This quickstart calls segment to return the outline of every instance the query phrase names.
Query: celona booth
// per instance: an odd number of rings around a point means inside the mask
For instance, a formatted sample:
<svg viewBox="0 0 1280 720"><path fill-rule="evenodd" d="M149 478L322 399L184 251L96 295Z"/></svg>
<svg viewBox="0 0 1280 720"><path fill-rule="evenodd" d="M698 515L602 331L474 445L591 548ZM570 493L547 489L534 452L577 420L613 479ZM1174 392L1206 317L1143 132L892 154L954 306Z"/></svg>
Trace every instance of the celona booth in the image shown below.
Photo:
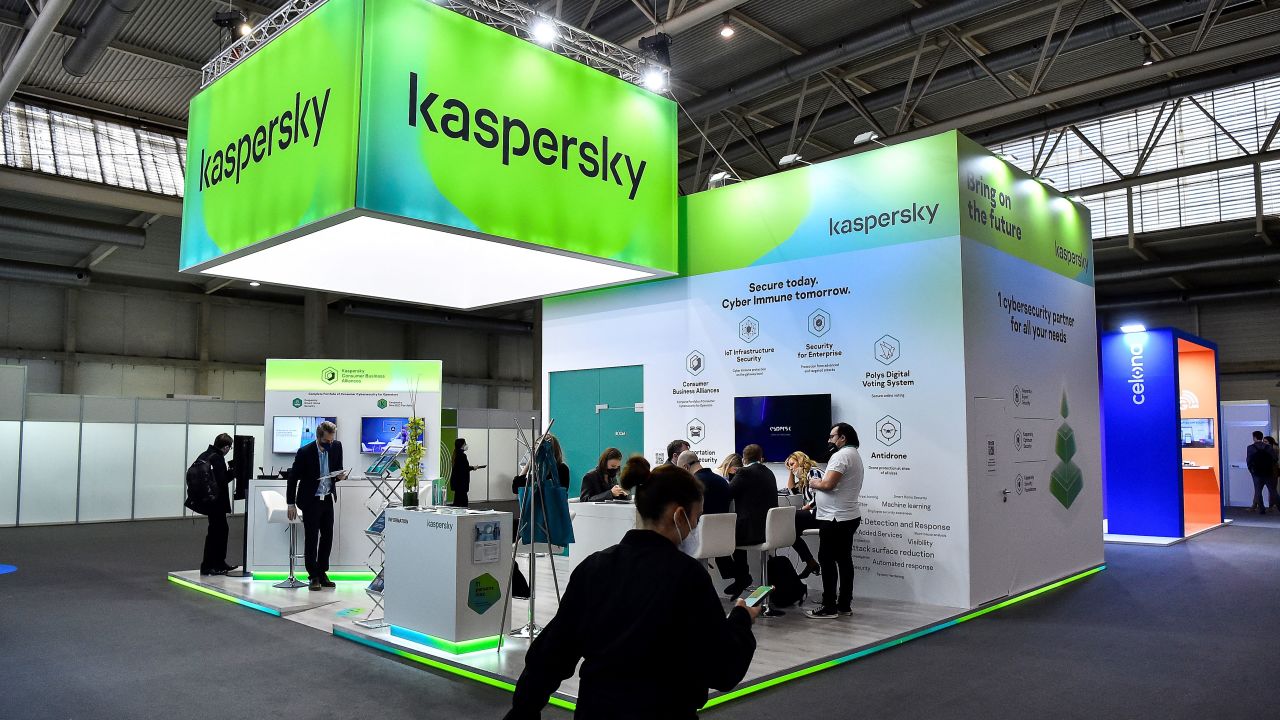
<svg viewBox="0 0 1280 720"><path fill-rule="evenodd" d="M327 0L216 77L192 100L180 267L187 272L466 310L547 296L543 326L544 418L554 419L577 478L611 438L653 459L672 437L685 437L708 467L740 447L738 410L801 394L813 401L771 403L829 413L770 428L780 448L802 441L794 429L847 420L860 431L866 472L862 524L855 546L855 618L826 624L808 622L799 612L772 619L757 636L763 647L742 686L712 697L711 706L950 627L1102 569L1100 448L1092 258L1086 210L954 132L677 198L676 107L670 100L425 0ZM331 627L335 635L494 686L512 689L528 642L439 635L355 626L338 604L287 616ZM443 520L416 530L411 553L458 552L445 567L458 584L441 632L505 633L530 608L472 570L487 554L464 547L473 528ZM577 678L564 683L551 703L573 708ZM601 343L598 339L638 330L653 342ZM227 586L213 594L264 607ZM327 417L323 404L304 408L309 416Z"/></svg>

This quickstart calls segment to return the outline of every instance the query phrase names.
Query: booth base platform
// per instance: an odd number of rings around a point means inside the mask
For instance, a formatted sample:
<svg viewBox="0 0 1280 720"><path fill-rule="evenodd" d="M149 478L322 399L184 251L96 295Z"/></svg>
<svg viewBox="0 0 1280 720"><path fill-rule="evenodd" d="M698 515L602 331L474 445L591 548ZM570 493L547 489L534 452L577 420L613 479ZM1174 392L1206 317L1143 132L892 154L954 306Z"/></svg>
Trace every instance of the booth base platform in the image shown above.
<svg viewBox="0 0 1280 720"><path fill-rule="evenodd" d="M1105 564L981 608L967 609L855 597L853 616L821 621L805 618L802 607L789 607L781 617L759 619L753 627L758 647L745 680L732 691L712 694L708 708L773 686L858 659L953 626L1089 576L1105 568ZM170 582L306 626L428 667L510 691L522 671L529 640L506 636L501 651L490 649L457 654L393 635L388 627L367 628L357 623L366 617L373 603L363 591L367 581L338 581L336 590L274 589L275 580L256 580L215 576L202 577L195 571L169 573ZM536 624L545 626L556 613L557 605L549 567L540 558L536 586L539 595L534 600ZM572 710L578 693L577 675L563 682L550 704ZM529 600L513 600L505 624L510 632L529 622ZM811 599L820 595L820 577L807 580ZM568 567L557 567L562 589L568 581ZM495 633L501 621L501 605L493 606Z"/></svg>
<svg viewBox="0 0 1280 720"><path fill-rule="evenodd" d="M1186 537L1168 537L1131 535L1104 533L1104 542L1115 544L1140 545L1168 547L1192 539L1208 532L1231 524L1233 520L1227 519L1220 523L1192 525L1188 524Z"/></svg>

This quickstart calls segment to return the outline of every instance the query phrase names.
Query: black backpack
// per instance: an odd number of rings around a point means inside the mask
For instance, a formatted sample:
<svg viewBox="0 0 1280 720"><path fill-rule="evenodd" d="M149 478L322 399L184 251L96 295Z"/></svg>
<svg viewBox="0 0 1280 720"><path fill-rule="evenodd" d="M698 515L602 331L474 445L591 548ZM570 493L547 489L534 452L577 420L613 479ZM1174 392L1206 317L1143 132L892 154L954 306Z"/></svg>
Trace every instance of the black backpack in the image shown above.
<svg viewBox="0 0 1280 720"><path fill-rule="evenodd" d="M196 513L207 515L212 510L217 498L217 489L210 460L207 452L196 458L186 472L186 498L184 506Z"/></svg>
<svg viewBox="0 0 1280 720"><path fill-rule="evenodd" d="M769 597L769 604L776 607L789 607L802 601L807 595L807 589L804 583L799 578L790 560L781 556L775 556L768 559L767 564L768 582L774 589Z"/></svg>

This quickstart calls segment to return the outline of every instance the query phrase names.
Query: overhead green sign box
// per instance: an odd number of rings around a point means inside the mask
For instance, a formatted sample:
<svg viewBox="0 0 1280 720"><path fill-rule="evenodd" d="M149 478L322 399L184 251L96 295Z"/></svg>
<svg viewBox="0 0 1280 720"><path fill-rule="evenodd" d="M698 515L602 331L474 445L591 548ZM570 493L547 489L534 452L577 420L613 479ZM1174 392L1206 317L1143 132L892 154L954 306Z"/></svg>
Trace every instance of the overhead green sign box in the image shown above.
<svg viewBox="0 0 1280 720"><path fill-rule="evenodd" d="M189 126L189 152L180 265L182 269L219 276L456 307L476 307L675 274L678 268L675 105L670 100L424 0L329 0L192 98Z"/></svg>

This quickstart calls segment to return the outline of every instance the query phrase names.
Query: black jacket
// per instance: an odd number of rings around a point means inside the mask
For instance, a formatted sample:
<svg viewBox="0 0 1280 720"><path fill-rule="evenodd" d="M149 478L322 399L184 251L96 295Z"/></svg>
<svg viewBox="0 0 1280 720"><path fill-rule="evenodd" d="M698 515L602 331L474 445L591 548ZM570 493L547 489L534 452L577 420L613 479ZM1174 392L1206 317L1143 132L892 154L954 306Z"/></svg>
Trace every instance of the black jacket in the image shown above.
<svg viewBox="0 0 1280 720"><path fill-rule="evenodd" d="M583 475L580 498L584 502L593 502L606 501L614 498L611 487L617 484L617 477L611 478L600 473L598 467Z"/></svg>
<svg viewBox="0 0 1280 720"><path fill-rule="evenodd" d="M208 457L215 482L216 496L209 513L204 514L231 514L231 502L228 489L228 483L233 479L229 471L224 455L211 444L203 455Z"/></svg>
<svg viewBox="0 0 1280 720"><path fill-rule="evenodd" d="M319 485L320 467L319 448L315 441L304 446L298 450L288 476L287 491L287 503L292 504L305 505L313 502ZM340 442L334 441L328 451L330 472L344 469L342 447ZM336 498L336 479L333 492Z"/></svg>
<svg viewBox="0 0 1280 720"><path fill-rule="evenodd" d="M560 483L563 488L568 489L570 482L570 468L564 463L557 463L557 475ZM525 487L527 482L527 473L514 476L512 483L512 493L518 495L520 489Z"/></svg>
<svg viewBox="0 0 1280 720"><path fill-rule="evenodd" d="M738 470L729 484L731 497L735 504L735 511L737 515L736 538L737 545L751 545L763 543L765 539L765 529L768 510L777 506L777 485L774 473L762 463L754 463Z"/></svg>
<svg viewBox="0 0 1280 720"><path fill-rule="evenodd" d="M571 675L582 658L576 719L693 719L708 697L708 687L726 691L737 685L747 673L756 645L748 612L736 606L727 617L708 573L698 561L682 553L669 539L649 530L630 530L619 544L589 556L574 571L555 616L530 646L507 719L537 718L552 692Z"/></svg>
<svg viewBox="0 0 1280 720"><path fill-rule="evenodd" d="M703 467L694 475L704 484L704 503L703 510L704 514L720 514L730 512L731 496L729 482L710 469Z"/></svg>
<svg viewBox="0 0 1280 720"><path fill-rule="evenodd" d="M458 450L454 455L450 478L450 487L455 492L469 492L471 468L467 457L464 451Z"/></svg>

